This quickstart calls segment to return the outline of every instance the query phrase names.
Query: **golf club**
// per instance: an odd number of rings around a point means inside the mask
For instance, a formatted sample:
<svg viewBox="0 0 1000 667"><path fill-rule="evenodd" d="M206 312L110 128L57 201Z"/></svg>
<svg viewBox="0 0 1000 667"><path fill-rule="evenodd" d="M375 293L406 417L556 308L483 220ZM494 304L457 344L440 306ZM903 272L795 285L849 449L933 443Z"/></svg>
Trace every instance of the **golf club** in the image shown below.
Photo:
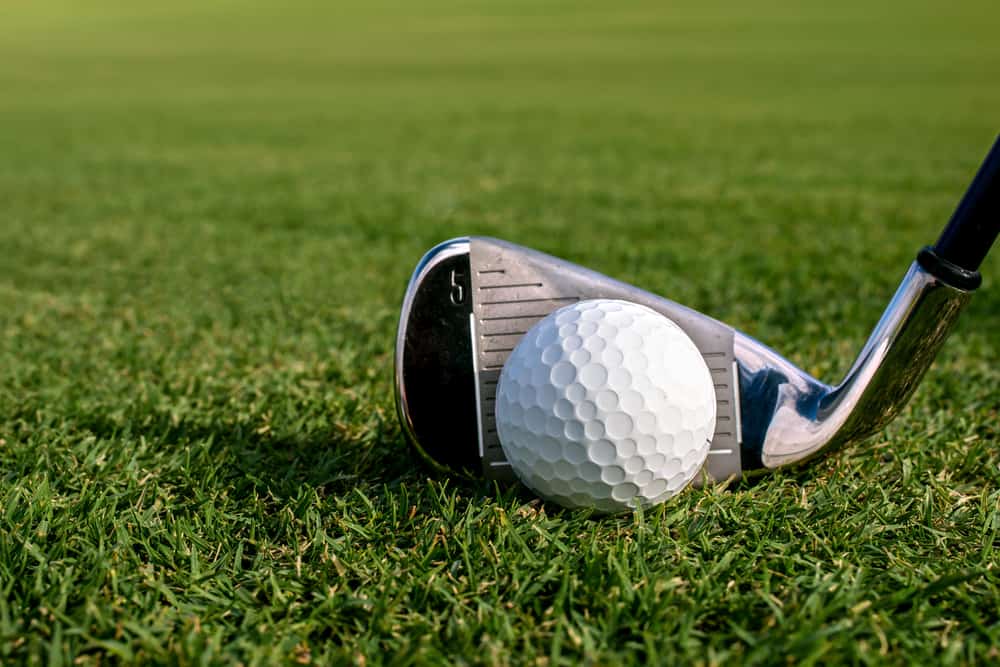
<svg viewBox="0 0 1000 667"><path fill-rule="evenodd" d="M677 323L697 345L713 377L717 403L716 429L700 483L725 480L794 463L872 435L888 424L908 401L981 279L978 269L1000 231L1000 141L999 137L936 244L920 251L850 370L840 384L828 385L804 372L771 348L709 316L569 262L501 240L477 236L448 240L429 251L418 263L405 294L396 343L395 374L397 405L404 432L415 447L437 466L496 479L513 478L497 436L494 409L497 381L506 358L529 328L557 308L587 298L623 299L650 307Z"/></svg>

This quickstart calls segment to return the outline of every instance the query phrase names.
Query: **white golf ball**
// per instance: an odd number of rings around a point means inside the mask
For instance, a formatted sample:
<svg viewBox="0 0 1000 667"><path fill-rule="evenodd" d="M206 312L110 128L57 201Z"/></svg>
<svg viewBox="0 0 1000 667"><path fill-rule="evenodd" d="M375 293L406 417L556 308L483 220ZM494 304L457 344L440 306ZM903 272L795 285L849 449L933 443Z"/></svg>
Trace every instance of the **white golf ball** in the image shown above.
<svg viewBox="0 0 1000 667"><path fill-rule="evenodd" d="M618 300L587 300L556 310L531 328L517 345L502 369L496 397L495 415L500 443L518 479L540 496L568 507L591 507L606 513L659 504L679 492L697 475L707 456L716 421L716 398L711 375L698 348L674 322L645 306Z"/></svg>

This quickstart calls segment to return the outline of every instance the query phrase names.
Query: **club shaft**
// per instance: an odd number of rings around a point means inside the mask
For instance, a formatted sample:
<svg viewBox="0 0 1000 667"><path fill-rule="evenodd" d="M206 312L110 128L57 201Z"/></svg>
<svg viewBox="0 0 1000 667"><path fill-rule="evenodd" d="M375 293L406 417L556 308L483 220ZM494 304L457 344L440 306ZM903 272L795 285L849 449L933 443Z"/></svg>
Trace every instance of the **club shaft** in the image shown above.
<svg viewBox="0 0 1000 667"><path fill-rule="evenodd" d="M998 137L953 215L933 248L934 253L941 259L968 272L976 272L1000 232L1000 137Z"/></svg>

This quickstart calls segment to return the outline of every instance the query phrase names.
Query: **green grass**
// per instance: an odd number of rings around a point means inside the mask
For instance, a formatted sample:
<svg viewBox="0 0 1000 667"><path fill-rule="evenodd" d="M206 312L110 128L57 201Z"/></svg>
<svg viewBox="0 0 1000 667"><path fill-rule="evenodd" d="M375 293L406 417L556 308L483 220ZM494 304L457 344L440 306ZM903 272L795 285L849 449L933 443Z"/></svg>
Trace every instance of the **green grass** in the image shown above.
<svg viewBox="0 0 1000 667"><path fill-rule="evenodd" d="M522 490L440 477L421 465L402 441L391 392L393 330L405 281L420 254L438 240L469 233L497 235L569 258L689 304L763 339L824 379L843 374L915 252L936 237L998 129L1000 49L996 3L607 3L593 2L249 3L32 3L16 0L0 5L0 663L285 662L564 664L777 662L974 663L996 660L1000 637L1000 414L1000 252L984 265L985 284L906 411L884 434L810 465L721 489L691 491L643 515L598 519L537 502Z"/></svg>

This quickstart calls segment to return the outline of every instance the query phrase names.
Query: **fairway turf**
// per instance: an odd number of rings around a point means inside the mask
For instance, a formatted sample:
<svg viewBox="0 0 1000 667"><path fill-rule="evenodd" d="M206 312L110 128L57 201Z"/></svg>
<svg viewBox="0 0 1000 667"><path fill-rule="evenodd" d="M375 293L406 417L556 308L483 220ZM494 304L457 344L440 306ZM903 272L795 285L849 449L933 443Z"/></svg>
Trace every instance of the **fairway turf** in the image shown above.
<svg viewBox="0 0 1000 667"><path fill-rule="evenodd" d="M399 303L413 264L433 243L466 233L498 236L570 259L712 315L770 344L817 376L833 382L845 372L918 249L936 238L999 129L1000 61L996 3L736 3L458 2L311 4L302 2L38 3L16 0L0 5L0 663L102 664L115 657L135 662L603 664L822 662L973 663L1000 660L1000 250L983 265L984 284L907 409L885 433L802 467L716 489L692 490L642 515L598 519L537 502L524 490L437 476L403 443L392 397L392 353Z"/></svg>

